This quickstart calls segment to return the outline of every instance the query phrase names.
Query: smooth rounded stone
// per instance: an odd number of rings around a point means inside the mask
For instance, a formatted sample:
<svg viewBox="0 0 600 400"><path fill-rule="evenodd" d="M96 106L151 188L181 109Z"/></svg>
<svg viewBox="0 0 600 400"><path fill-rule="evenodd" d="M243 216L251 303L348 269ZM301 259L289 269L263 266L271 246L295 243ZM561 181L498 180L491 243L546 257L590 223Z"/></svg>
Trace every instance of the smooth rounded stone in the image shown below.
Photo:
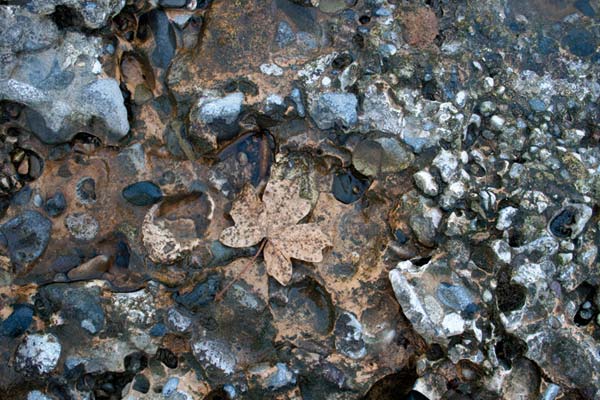
<svg viewBox="0 0 600 400"><path fill-rule="evenodd" d="M498 115L493 115L490 120L491 126L494 130L499 131L504 127L505 123L506 122L504 118Z"/></svg>
<svg viewBox="0 0 600 400"><path fill-rule="evenodd" d="M141 181L128 186L122 190L122 194L123 198L133 205L140 206L149 206L157 203L161 201L163 197L163 193L159 186L150 181Z"/></svg>
<svg viewBox="0 0 600 400"><path fill-rule="evenodd" d="M52 400L52 399L41 392L37 390L36 390L29 392L27 396L27 400Z"/></svg>
<svg viewBox="0 0 600 400"><path fill-rule="evenodd" d="M491 101L485 101L480 104L479 109L483 116L489 116L495 111L497 107L496 104Z"/></svg>
<svg viewBox="0 0 600 400"><path fill-rule="evenodd" d="M27 305L16 305L11 315L0 324L0 336L17 337L26 332L33 320L33 308Z"/></svg>
<svg viewBox="0 0 600 400"><path fill-rule="evenodd" d="M346 0L321 0L319 3L319 9L324 12L327 13L334 13L342 10L348 7L348 1Z"/></svg>
<svg viewBox="0 0 600 400"><path fill-rule="evenodd" d="M53 223L37 211L25 211L25 212L13 218L4 224L0 229L7 243L11 261L20 267L33 261L40 257L46 248L49 241Z"/></svg>
<svg viewBox="0 0 600 400"><path fill-rule="evenodd" d="M57 191L54 195L47 200L44 208L48 215L52 217L56 217L62 214L65 210L67 206L66 200L62 192Z"/></svg>
<svg viewBox="0 0 600 400"><path fill-rule="evenodd" d="M172 378L169 378L165 385L163 387L162 391L162 395L165 397L169 397L173 395L176 391L179 383L179 378L175 377L170 377Z"/></svg>
<svg viewBox="0 0 600 400"><path fill-rule="evenodd" d="M182 8L186 6L187 4L187 0L159 0L159 5L164 8Z"/></svg>
<svg viewBox="0 0 600 400"><path fill-rule="evenodd" d="M531 109L535 112L541 113L542 112L546 111L547 106L546 105L544 101L538 98L533 98L528 101L528 103Z"/></svg>
<svg viewBox="0 0 600 400"><path fill-rule="evenodd" d="M110 259L104 255L99 255L87 261L72 269L67 272L67 277L71 280L87 280L101 277L103 273L107 271L110 265L109 263Z"/></svg>
<svg viewBox="0 0 600 400"><path fill-rule="evenodd" d="M319 128L324 130L333 128L337 126L345 129L354 127L358 122L358 112L357 114L358 100L354 94L346 93L338 93L332 92L320 94L318 98L312 100L310 104L309 111L311 116Z"/></svg>
<svg viewBox="0 0 600 400"><path fill-rule="evenodd" d="M367 353L363 336L362 326L354 314L347 312L343 312L337 320L335 324L334 334L335 336L335 348L341 353L355 360L363 358Z"/></svg>
<svg viewBox="0 0 600 400"><path fill-rule="evenodd" d="M15 356L15 364L17 369L31 375L39 375L49 373L55 369L59 360L61 352L61 346L57 337L53 334L33 334L27 336L18 347Z"/></svg>
<svg viewBox="0 0 600 400"><path fill-rule="evenodd" d="M142 393L147 393L150 389L150 383L147 377L143 375L139 374L135 376L132 387L135 391Z"/></svg>
<svg viewBox="0 0 600 400"><path fill-rule="evenodd" d="M372 177L380 173L386 174L399 172L403 170L413 161L414 157L412 153L408 151L399 143L395 139L387 138L382 138L374 140L365 140L359 143L355 148L352 155L352 162L355 168L363 175Z"/></svg>
<svg viewBox="0 0 600 400"><path fill-rule="evenodd" d="M31 199L33 194L33 190L29 186L25 186L13 196L10 203L16 206L24 206L28 204Z"/></svg>
<svg viewBox="0 0 600 400"><path fill-rule="evenodd" d="M352 154L352 162L357 171L366 176L372 177L377 175L380 171L382 154L383 150L380 144L371 140L364 140L356 146Z"/></svg>
<svg viewBox="0 0 600 400"><path fill-rule="evenodd" d="M56 272L65 273L81 264L83 260L77 255L69 254L61 255L56 258L52 263L50 268Z"/></svg>
<svg viewBox="0 0 600 400"><path fill-rule="evenodd" d="M416 185L425 195L433 197L437 196L439 193L439 186L435 180L435 178L427 171L423 170L414 174L413 177Z"/></svg>
<svg viewBox="0 0 600 400"><path fill-rule="evenodd" d="M90 177L84 177L76 183L76 188L75 190L77 199L83 204L91 204L95 203L97 199L96 192L96 184L94 179Z"/></svg>
<svg viewBox="0 0 600 400"><path fill-rule="evenodd" d="M114 262L117 267L122 268L128 268L129 266L131 255L129 248L126 242L122 241L118 241L117 244L115 254L115 260Z"/></svg>
<svg viewBox="0 0 600 400"><path fill-rule="evenodd" d="M93 240L97 236L99 229L99 224L95 218L86 213L74 213L68 215L65 219L65 224L69 232L76 240L87 241Z"/></svg>
<svg viewBox="0 0 600 400"><path fill-rule="evenodd" d="M381 147L383 152L381 162L381 173L397 173L402 171L408 167L414 160L414 155L396 140L392 138L379 138L375 140Z"/></svg>
<svg viewBox="0 0 600 400"><path fill-rule="evenodd" d="M354 202L361 198L370 185L370 181L367 179L361 178L350 170L338 173L334 177L332 187L332 193L337 200L347 204L353 203Z"/></svg>

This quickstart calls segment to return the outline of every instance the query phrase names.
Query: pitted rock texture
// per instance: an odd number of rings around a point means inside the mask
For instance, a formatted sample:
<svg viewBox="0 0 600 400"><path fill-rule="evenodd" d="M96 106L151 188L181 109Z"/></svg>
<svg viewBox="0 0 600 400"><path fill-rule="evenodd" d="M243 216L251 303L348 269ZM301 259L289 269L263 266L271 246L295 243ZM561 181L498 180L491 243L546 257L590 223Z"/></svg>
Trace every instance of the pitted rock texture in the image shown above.
<svg viewBox="0 0 600 400"><path fill-rule="evenodd" d="M599 3L588 0L482 0L477 2L369 0L173 0L0 1L0 399L77 399L241 399L407 400L412 399L596 399L600 397L600 274L598 266L600 191L600 56Z"/></svg>

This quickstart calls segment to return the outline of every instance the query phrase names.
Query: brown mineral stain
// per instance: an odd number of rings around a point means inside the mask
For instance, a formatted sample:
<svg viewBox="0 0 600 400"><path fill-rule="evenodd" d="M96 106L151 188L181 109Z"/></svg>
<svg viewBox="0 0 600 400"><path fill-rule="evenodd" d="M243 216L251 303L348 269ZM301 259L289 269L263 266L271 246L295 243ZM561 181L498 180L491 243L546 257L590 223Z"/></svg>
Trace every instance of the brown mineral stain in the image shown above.
<svg viewBox="0 0 600 400"><path fill-rule="evenodd" d="M403 35L405 40L409 45L420 49L424 49L432 47L439 30L437 17L433 11L427 7L423 7L415 10L406 12L400 16L403 28Z"/></svg>

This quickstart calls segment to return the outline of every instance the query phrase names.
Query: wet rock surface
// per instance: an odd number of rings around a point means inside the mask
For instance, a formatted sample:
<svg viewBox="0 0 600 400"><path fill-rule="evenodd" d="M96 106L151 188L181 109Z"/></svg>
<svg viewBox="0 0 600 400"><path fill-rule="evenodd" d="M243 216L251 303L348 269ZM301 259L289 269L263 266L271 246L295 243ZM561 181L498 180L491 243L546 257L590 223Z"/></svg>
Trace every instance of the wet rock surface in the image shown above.
<svg viewBox="0 0 600 400"><path fill-rule="evenodd" d="M0 1L0 399L108 399L596 399L600 397L600 275L598 265L600 191L599 6L596 1L487 0L476 2L365 0L235 0Z"/></svg>

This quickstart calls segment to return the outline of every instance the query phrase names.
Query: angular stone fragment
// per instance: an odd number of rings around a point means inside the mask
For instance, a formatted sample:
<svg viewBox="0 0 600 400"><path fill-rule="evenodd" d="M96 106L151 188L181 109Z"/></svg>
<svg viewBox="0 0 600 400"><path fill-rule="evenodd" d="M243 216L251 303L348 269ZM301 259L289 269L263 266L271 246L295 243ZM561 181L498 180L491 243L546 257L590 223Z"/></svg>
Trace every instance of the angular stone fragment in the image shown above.
<svg viewBox="0 0 600 400"><path fill-rule="evenodd" d="M354 94L344 93L323 93L309 103L309 111L312 118L320 129L330 129L337 126L346 129L353 128L358 122L357 108L358 104L357 98Z"/></svg>

